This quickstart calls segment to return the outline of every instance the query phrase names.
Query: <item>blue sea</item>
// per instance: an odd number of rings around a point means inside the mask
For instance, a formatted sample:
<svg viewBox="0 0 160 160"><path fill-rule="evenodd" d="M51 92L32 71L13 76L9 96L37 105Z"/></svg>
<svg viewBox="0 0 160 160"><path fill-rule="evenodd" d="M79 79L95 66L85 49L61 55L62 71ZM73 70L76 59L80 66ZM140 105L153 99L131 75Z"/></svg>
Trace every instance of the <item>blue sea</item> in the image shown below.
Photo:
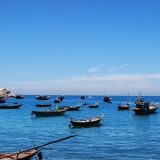
<svg viewBox="0 0 160 160"><path fill-rule="evenodd" d="M36 95L25 95L24 99L7 98L6 104L10 104L14 102L22 103L23 105L18 109L0 109L0 153L16 151L20 149L21 151L25 149L34 147L34 143L37 146L48 142L66 137L75 134L75 137L52 144L40 148L43 154L43 160L47 159L50 160L97 160L101 159L118 160L130 159L133 160L156 160L160 159L160 109L158 108L156 114L142 115L137 115L131 110L117 110L118 103L123 103L124 101L128 101L128 96L110 96L112 103L103 102L103 96L85 95L85 99L81 101L80 96L75 96L65 95L65 98L61 101L59 105L70 105L68 104L76 105L79 103L83 103L92 104L98 101L100 106L97 108L90 108L86 104L77 111L68 111L63 116L49 117L36 117L35 115L31 115L31 111L35 109L38 110L45 110L51 107L46 107L42 108L36 107L36 103L44 103L51 102L53 103L51 108L55 109L57 105L52 102L58 96L54 95L50 95L50 99L46 101L34 99ZM104 117L100 125L96 127L80 128L69 127L70 122L70 118L83 118L92 117L100 114L104 114ZM160 102L160 96L143 96L144 99L153 102ZM130 96L130 108L134 108L136 96Z"/></svg>

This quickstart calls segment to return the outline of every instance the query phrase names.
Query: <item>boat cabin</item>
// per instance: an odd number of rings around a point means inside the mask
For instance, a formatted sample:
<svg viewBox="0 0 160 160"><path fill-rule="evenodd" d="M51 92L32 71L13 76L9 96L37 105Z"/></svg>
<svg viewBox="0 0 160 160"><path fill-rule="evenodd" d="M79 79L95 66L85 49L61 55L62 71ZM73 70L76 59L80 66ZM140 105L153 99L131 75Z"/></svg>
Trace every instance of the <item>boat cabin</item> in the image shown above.
<svg viewBox="0 0 160 160"><path fill-rule="evenodd" d="M145 100L141 97L137 97L139 98L135 99L135 103L145 102L143 101Z"/></svg>
<svg viewBox="0 0 160 160"><path fill-rule="evenodd" d="M136 103L136 108L145 109L149 109L150 103L151 102L138 102L140 103Z"/></svg>

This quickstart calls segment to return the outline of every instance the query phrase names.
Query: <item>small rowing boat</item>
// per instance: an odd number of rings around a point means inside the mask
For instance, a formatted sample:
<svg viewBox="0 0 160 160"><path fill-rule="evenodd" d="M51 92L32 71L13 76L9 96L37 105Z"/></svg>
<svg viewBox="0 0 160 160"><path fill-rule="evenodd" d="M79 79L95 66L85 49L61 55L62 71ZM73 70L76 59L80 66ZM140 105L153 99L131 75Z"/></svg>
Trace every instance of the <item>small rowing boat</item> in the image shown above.
<svg viewBox="0 0 160 160"><path fill-rule="evenodd" d="M64 107L63 109L53 110L52 109L48 110L41 110L43 111L33 110L31 114L31 115L35 114L36 116L45 117L52 116L56 116L63 115L66 111L66 110Z"/></svg>
<svg viewBox="0 0 160 160"><path fill-rule="evenodd" d="M40 146L41 147L54 143L64 140L77 136L75 135L71 135L60 139L49 142L38 146L36 146L32 148L27 149L22 151L19 150L18 152L14 152L2 153L0 155L0 160L31 160L33 157L34 156L37 154L37 155L39 159L40 160L42 160L43 156L40 150ZM35 158L37 159L37 157L34 157Z"/></svg>
<svg viewBox="0 0 160 160"><path fill-rule="evenodd" d="M10 104L6 105L8 104L2 105L0 105L0 109L19 109L20 107L21 105L22 107L22 104L14 103L12 104Z"/></svg>
<svg viewBox="0 0 160 160"><path fill-rule="evenodd" d="M102 120L104 116L104 114L99 115L94 117L85 118L81 119L75 119L71 118L70 121L70 123L74 126L81 127L85 127L94 126L100 123L101 119Z"/></svg>
<svg viewBox="0 0 160 160"><path fill-rule="evenodd" d="M89 108L98 108L98 102L97 102L93 104L91 104L90 103Z"/></svg>
<svg viewBox="0 0 160 160"><path fill-rule="evenodd" d="M119 103L118 106L118 110L128 110L130 106L130 103L123 104Z"/></svg>

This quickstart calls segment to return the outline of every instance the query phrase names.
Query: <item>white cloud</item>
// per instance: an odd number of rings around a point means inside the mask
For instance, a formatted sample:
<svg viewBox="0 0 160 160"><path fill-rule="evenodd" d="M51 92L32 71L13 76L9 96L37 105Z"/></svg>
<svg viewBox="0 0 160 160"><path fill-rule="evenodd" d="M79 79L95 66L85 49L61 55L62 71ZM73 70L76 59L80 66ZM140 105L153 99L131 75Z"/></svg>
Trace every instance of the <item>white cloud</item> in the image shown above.
<svg viewBox="0 0 160 160"><path fill-rule="evenodd" d="M109 72L117 69L119 68L111 68L107 70Z"/></svg>
<svg viewBox="0 0 160 160"><path fill-rule="evenodd" d="M130 75L124 74L117 74L113 75L97 76L76 76L65 79L59 79L47 81L35 81L21 82L17 82L17 84L22 85L31 85L48 84L63 84L85 82L91 83L92 82L99 82L99 83L103 82L107 82L111 81L112 83L117 82L125 82L123 83L130 82L143 82L155 80L160 80L160 74L128 74ZM158 81L157 83L159 83Z"/></svg>
<svg viewBox="0 0 160 160"><path fill-rule="evenodd" d="M100 71L98 70L104 66L105 65L99 65L93 68L91 68L87 71L90 72L95 72Z"/></svg>
<svg viewBox="0 0 160 160"><path fill-rule="evenodd" d="M90 72L97 72L99 70L96 68L91 68L87 71Z"/></svg>
<svg viewBox="0 0 160 160"><path fill-rule="evenodd" d="M151 95L149 94L159 95L160 91L160 74L128 74L130 75L124 74L113 74L115 75L94 76L76 76L68 78L62 79L51 80L41 81L33 81L12 83L6 82L1 84L2 86L6 86L10 88L14 88L12 86L18 90L16 91L25 90L29 93L37 92L38 93L43 91L52 93L55 92L65 92L65 94L77 94L83 92L90 94L103 94L103 93L115 95L122 94L127 94L128 90L133 96L133 94L138 95L140 89L144 94L146 94Z"/></svg>
<svg viewBox="0 0 160 160"><path fill-rule="evenodd" d="M125 64L119 67L111 68L107 70L108 72L113 71L118 69L123 68L129 65L127 64Z"/></svg>

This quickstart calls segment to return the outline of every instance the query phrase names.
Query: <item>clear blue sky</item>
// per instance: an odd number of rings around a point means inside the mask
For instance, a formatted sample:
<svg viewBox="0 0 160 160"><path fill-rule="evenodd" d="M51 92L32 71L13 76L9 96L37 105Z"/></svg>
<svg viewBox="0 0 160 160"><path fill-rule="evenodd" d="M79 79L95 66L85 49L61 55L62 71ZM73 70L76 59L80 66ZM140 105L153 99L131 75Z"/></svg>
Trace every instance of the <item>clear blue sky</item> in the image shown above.
<svg viewBox="0 0 160 160"><path fill-rule="evenodd" d="M131 95L138 95L140 91L144 95L160 95L160 0L4 0L0 2L0 61L0 88L9 88L13 93L26 94L60 94L64 95L71 94L82 95L80 94L91 95L127 95L129 91Z"/></svg>

